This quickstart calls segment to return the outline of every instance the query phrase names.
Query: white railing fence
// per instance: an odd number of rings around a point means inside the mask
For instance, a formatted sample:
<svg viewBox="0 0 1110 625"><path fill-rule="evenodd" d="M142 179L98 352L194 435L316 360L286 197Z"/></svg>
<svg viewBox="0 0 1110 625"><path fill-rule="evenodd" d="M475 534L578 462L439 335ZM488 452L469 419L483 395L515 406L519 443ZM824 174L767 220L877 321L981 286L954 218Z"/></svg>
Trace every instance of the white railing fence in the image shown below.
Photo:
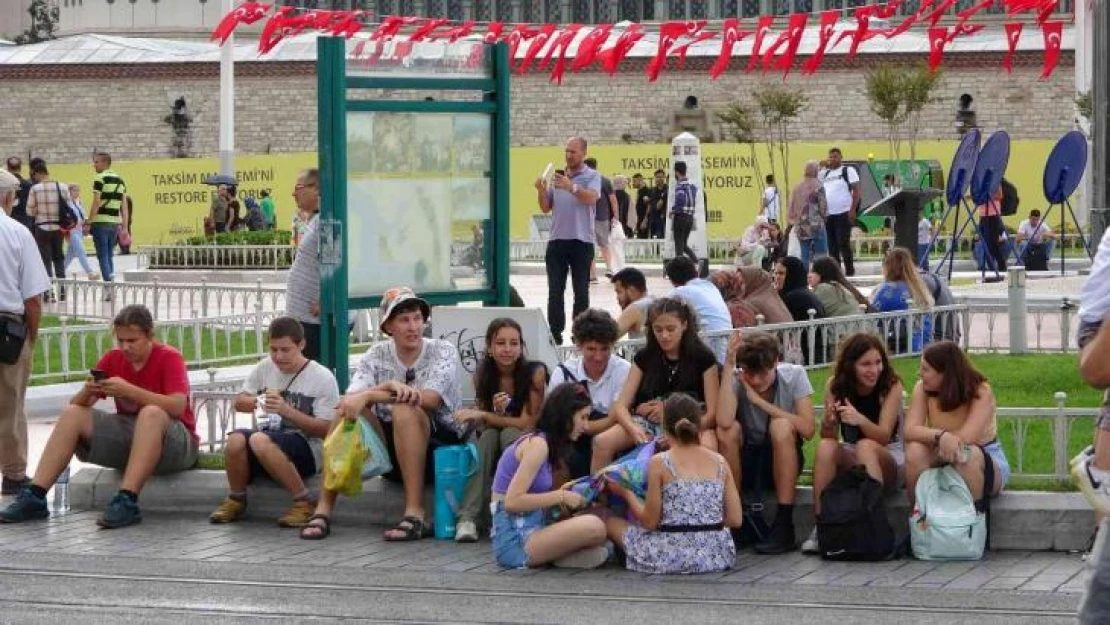
<svg viewBox="0 0 1110 625"><path fill-rule="evenodd" d="M285 269L291 265L296 253L296 247L289 245L147 245L139 249L148 267L154 269Z"/></svg>
<svg viewBox="0 0 1110 625"><path fill-rule="evenodd" d="M157 320L166 320L214 317L237 314L284 310L286 289L278 286L264 286L260 279L252 285L210 284L208 277L201 277L197 283L167 283L154 279L149 282L111 282L67 279L54 279L54 289L59 301L46 307L47 313L85 319L98 319L111 320L120 309L130 304L140 304L149 308Z"/></svg>

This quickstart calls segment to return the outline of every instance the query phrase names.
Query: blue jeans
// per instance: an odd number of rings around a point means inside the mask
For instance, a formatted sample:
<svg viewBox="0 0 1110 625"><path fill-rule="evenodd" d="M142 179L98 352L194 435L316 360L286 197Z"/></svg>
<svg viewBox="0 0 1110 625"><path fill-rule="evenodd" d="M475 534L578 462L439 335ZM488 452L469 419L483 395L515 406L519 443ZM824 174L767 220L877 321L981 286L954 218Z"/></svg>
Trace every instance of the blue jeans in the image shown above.
<svg viewBox="0 0 1110 625"><path fill-rule="evenodd" d="M823 228L818 230L813 239L799 239L801 251L801 260L804 267L808 270L811 262L816 257L828 255L828 239L826 230Z"/></svg>
<svg viewBox="0 0 1110 625"><path fill-rule="evenodd" d="M75 258L79 260L82 268L86 274L91 274L92 271L89 265L87 255L83 246L83 234L80 225L70 232L69 240L65 256L64 263L65 268L68 272L68 267Z"/></svg>
<svg viewBox="0 0 1110 625"><path fill-rule="evenodd" d="M114 268L113 251L117 241L117 225L108 223L96 223L91 225L91 233L94 243L97 259L102 277L106 281L112 281L114 277Z"/></svg>

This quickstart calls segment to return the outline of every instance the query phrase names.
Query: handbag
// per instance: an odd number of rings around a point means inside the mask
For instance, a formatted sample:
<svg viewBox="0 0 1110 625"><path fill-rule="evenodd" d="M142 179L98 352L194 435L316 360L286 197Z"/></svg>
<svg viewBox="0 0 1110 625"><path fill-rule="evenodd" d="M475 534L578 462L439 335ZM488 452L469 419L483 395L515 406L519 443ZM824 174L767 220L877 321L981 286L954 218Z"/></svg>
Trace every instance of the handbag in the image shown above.
<svg viewBox="0 0 1110 625"><path fill-rule="evenodd" d="M126 228L123 224L117 225L117 240L119 245L125 247L131 245L132 241L131 233Z"/></svg>
<svg viewBox="0 0 1110 625"><path fill-rule="evenodd" d="M22 321L7 317L0 317L0 364L9 365L16 365L19 360L26 342L27 334L27 327Z"/></svg>

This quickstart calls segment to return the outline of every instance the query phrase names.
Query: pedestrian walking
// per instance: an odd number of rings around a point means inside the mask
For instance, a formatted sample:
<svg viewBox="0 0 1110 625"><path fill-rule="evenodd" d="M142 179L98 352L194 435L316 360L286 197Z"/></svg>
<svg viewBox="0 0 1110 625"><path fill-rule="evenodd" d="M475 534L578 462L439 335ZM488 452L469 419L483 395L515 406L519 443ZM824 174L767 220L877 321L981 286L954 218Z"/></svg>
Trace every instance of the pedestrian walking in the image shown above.
<svg viewBox="0 0 1110 625"><path fill-rule="evenodd" d="M70 184L68 188L72 206L78 218L77 225L69 231L66 253L63 265L67 273L68 267L75 258L78 260L88 279L93 280L99 279L99 274L92 271L84 245L83 240L88 233L88 226L85 208L80 198L81 188L76 184Z"/></svg>
<svg viewBox="0 0 1110 625"><path fill-rule="evenodd" d="M827 205L826 228L828 243L828 254L842 263L847 277L855 275L853 254L851 247L851 232L859 206L861 194L859 174L854 167L843 164L841 149L834 147L828 153L827 167L820 171L818 178L824 188Z"/></svg>
<svg viewBox="0 0 1110 625"><path fill-rule="evenodd" d="M114 279L114 261L113 252L116 245L127 187L122 177L111 169L112 161L111 155L105 152L97 152L93 159L93 165L97 175L94 180L93 193L88 219L93 239L100 271L104 280L111 283ZM112 289L105 289L105 301L110 301L112 297Z"/></svg>

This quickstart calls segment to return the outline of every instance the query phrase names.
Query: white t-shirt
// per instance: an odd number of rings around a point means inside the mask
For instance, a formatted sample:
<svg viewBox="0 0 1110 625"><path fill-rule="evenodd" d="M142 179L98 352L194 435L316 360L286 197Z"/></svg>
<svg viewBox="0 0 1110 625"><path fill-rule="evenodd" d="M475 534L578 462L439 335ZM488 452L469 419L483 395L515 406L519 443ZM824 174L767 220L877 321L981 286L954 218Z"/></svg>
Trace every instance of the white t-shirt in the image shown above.
<svg viewBox="0 0 1110 625"><path fill-rule="evenodd" d="M260 394L267 389L280 390L285 401L295 409L307 415L320 419L329 421L334 418L336 405L339 399L339 392L337 382L331 371L319 363L310 360L299 373L283 373L268 356L257 364L245 381L241 392L253 395ZM322 445L319 438L305 435L315 458L317 470L322 467ZM291 421L283 420L282 429L300 431Z"/></svg>
<svg viewBox="0 0 1110 625"><path fill-rule="evenodd" d="M850 185L860 183L859 176L855 169L844 164L840 167L835 169L825 169L820 172L818 178L824 187L828 206L827 215L836 215L850 212L853 200Z"/></svg>
<svg viewBox="0 0 1110 625"><path fill-rule="evenodd" d="M1079 316L1082 321L1090 323L1100 323L1110 312L1110 227L1105 232L1096 252L1089 275L1081 288Z"/></svg>
<svg viewBox="0 0 1110 625"><path fill-rule="evenodd" d="M5 268L0 273L0 312L23 316L25 300L41 295L51 288L51 283L45 269L36 243L27 227L12 219L0 209L0 267Z"/></svg>
<svg viewBox="0 0 1110 625"><path fill-rule="evenodd" d="M763 193L763 215L770 221L778 222L780 213L780 196L778 188L773 186L767 186Z"/></svg>
<svg viewBox="0 0 1110 625"><path fill-rule="evenodd" d="M631 369L631 363L626 360L615 355L611 355L601 378L595 381L586 376L582 359L578 357L569 359L553 370L548 388L548 392L560 384L570 381L586 382L595 413L608 414L610 407L616 400ZM562 367L567 369L574 379L569 381Z"/></svg>
<svg viewBox="0 0 1110 625"><path fill-rule="evenodd" d="M919 245L928 245L932 239L932 222L926 218L922 218L918 225L918 236L917 240Z"/></svg>
<svg viewBox="0 0 1110 625"><path fill-rule="evenodd" d="M1044 241L1045 236L1052 233L1052 231L1048 224L1042 221L1037 227L1032 226L1029 220L1025 219L1019 224L1018 231L1018 235L1022 240L1027 241L1031 240L1035 243L1040 243ZM1036 237L1033 236L1036 229Z"/></svg>

